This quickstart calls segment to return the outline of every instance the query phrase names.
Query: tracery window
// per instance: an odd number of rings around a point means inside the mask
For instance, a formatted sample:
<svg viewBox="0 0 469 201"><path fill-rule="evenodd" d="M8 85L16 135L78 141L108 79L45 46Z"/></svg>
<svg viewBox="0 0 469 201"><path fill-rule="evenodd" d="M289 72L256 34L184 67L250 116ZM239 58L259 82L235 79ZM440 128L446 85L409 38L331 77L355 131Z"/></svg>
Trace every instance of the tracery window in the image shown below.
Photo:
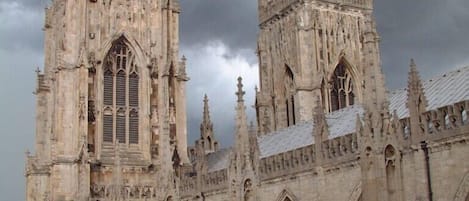
<svg viewBox="0 0 469 201"><path fill-rule="evenodd" d="M327 90L328 97L324 97L328 102L329 110L330 112L338 110L354 104L355 100L354 86L352 78L346 68L345 62L340 62L337 66L334 72L330 81L330 85L328 91Z"/></svg>
<svg viewBox="0 0 469 201"><path fill-rule="evenodd" d="M138 113L139 103L139 76L135 62L135 56L126 44L126 41L123 37L114 42L104 61L103 68L103 103L104 107L103 122L103 142L115 142L137 144L139 139L139 117Z"/></svg>

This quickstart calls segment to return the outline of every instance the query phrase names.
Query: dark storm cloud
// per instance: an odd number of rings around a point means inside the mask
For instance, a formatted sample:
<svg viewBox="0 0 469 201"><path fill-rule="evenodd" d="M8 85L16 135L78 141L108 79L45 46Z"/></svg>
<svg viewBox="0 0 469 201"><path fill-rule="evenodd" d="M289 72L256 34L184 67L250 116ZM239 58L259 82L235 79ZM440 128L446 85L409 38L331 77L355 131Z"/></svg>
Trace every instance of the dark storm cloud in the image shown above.
<svg viewBox="0 0 469 201"><path fill-rule="evenodd" d="M198 126L201 122L203 93L207 93L210 99L212 118L217 136L224 146L229 146L233 138L236 76L242 75L246 78L254 73L248 69L254 69L257 26L257 0L180 0L182 8L181 23L181 52L188 55L188 71L191 77L187 89L188 120L191 143L199 134ZM43 10L47 0L0 0L0 94L4 95L0 102L4 115L0 117L0 132L5 139L0 142L0 157L4 163L0 168L0 195L7 200L24 200L24 179L23 172L24 158L23 151L34 143L34 96L30 94L34 90L35 80L33 70L35 66L41 66L43 58L42 52L43 34L41 30L43 23ZM423 77L428 77L454 68L469 64L469 0L375 0L375 12L379 32L381 36L381 56L389 88L404 87L406 83L409 59L415 58ZM257 75L245 80L246 105L252 115L253 94L252 89ZM215 51L205 48L215 40L227 47L222 56L213 57ZM244 69L244 74L237 72L234 68Z"/></svg>
<svg viewBox="0 0 469 201"><path fill-rule="evenodd" d="M219 40L226 44L229 48L237 53L243 49L250 49L254 50L256 46L257 30L257 0L181 0L182 13L181 16L181 41L183 46L193 46L199 44L205 45L207 42ZM254 51L251 51L247 56L254 55Z"/></svg>
<svg viewBox="0 0 469 201"><path fill-rule="evenodd" d="M7 51L17 51L27 49L31 49L37 52L43 51L43 33L41 30L43 23L43 11L40 3L35 3L27 1L0 1L0 22L3 26L0 26L0 48Z"/></svg>
<svg viewBox="0 0 469 201"><path fill-rule="evenodd" d="M15 3L21 5L25 8L30 9L36 12L41 8L45 8L46 4L51 0L0 0L0 4L5 3ZM0 10L1 12L1 8Z"/></svg>
<svg viewBox="0 0 469 201"><path fill-rule="evenodd" d="M383 63L383 67L389 87L393 88L405 86L410 58L415 58L422 76L427 79L440 73L469 64L468 53L469 55L469 40L466 39L469 34L469 1L465 0L450 0L446 1L436 0L381 0L375 2L375 15L377 19L378 30L381 36L382 41L381 46L381 55Z"/></svg>

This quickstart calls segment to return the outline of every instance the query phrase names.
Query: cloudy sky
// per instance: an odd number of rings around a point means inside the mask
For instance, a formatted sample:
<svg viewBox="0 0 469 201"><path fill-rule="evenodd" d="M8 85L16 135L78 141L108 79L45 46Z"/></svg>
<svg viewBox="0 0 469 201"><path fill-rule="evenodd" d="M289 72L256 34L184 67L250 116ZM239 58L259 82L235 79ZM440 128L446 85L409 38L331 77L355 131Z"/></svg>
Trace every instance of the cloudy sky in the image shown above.
<svg viewBox="0 0 469 201"><path fill-rule="evenodd" d="M257 61L254 53L256 44L257 22L257 4L255 0L181 0L183 12L181 16L181 51L188 59L188 71L191 77L187 90L188 101L189 141L193 142L199 135L198 128L202 114L202 100L204 92L208 94L210 101L210 107L217 137L223 146L229 146L232 139L234 116L236 76L245 77L245 86L250 114L250 120L253 120L253 111L250 106L253 102L253 89L258 80ZM27 148L32 150L34 138L34 108L35 68L43 65L43 34L41 30L43 23L43 13L46 0L0 0L0 95L0 107L4 113L0 117L0 134L3 138L0 142L0 201L24 201L24 153ZM409 58L416 58L422 77L427 78L460 67L469 65L469 6L469 0L375 0L375 13L382 40L381 49L383 66L389 89L405 87Z"/></svg>

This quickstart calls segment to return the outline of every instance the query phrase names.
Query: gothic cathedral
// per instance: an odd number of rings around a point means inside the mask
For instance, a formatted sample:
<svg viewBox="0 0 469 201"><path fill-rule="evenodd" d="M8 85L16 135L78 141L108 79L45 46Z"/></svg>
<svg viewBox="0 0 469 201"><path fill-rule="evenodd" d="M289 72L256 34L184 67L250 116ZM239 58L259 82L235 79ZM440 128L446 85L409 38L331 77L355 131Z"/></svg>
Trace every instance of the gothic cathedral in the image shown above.
<svg viewBox="0 0 469 201"><path fill-rule="evenodd" d="M200 137L192 146L188 146L187 137L185 83L188 79L184 57L180 58L178 34L180 6L178 0L87 0L83 1L55 0L46 10L45 29L45 66L43 72L38 72L35 153L27 156L26 172L27 184L27 201L221 201L423 201L469 201L469 119L469 66L423 81L419 78L416 62L411 60L407 88L390 91L386 89L380 61L379 38L373 16L373 0L258 0L259 24L258 53L260 78L255 100L256 122L249 124L247 120L242 78L238 78L233 98L237 99L234 145L223 149L216 139L210 115L208 96L204 97L203 121L200 126Z"/></svg>

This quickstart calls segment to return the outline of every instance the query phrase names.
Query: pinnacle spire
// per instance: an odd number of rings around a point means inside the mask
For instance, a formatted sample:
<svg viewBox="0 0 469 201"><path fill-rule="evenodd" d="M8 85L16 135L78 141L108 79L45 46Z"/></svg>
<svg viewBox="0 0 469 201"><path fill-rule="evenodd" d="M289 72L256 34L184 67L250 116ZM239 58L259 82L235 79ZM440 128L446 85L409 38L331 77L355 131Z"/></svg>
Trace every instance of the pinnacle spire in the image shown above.
<svg viewBox="0 0 469 201"><path fill-rule="evenodd" d="M427 102L424 94L423 87L419 74L416 63L415 63L414 59L411 59L410 64L410 68L408 82L408 95L409 99L415 98L416 99L412 101L419 101L418 105L416 106L420 106L420 103L423 103L424 108L422 109L425 109L427 105ZM423 108L419 108L417 109L421 109Z"/></svg>
<svg viewBox="0 0 469 201"><path fill-rule="evenodd" d="M237 83L238 91L237 90L236 94L238 98L238 100L236 101L240 102L244 102L243 96L244 98L245 92L243 90L242 78L240 77L238 77L238 85Z"/></svg>
<svg viewBox="0 0 469 201"><path fill-rule="evenodd" d="M427 101L424 92L422 83L420 79L418 70L414 60L411 58L410 64L410 68L408 82L408 94L407 107L409 111L411 128L412 141L419 142L422 136L421 133L421 129L418 129L422 123L421 117L419 118L422 113L426 111Z"/></svg>
<svg viewBox="0 0 469 201"><path fill-rule="evenodd" d="M204 104L203 119L202 125L203 124L207 125L211 123L209 109L208 101L208 97L205 93L204 97L204 101L203 99Z"/></svg>
<svg viewBox="0 0 469 201"><path fill-rule="evenodd" d="M201 124L200 125L200 129L201 135L200 140L202 143L202 147L205 152L206 153L213 152L218 150L218 143L215 139L215 137L213 133L213 125L210 119L209 107L208 102L208 97L205 93L203 103L204 101L203 119Z"/></svg>
<svg viewBox="0 0 469 201"><path fill-rule="evenodd" d="M240 76L238 79L237 90L236 94L237 96L236 117L236 121L235 144L235 149L240 160L237 162L240 162L239 167L245 167L249 162L249 155L250 151L249 140L249 131L247 119L246 110L243 97L245 93L243 90L242 78Z"/></svg>

